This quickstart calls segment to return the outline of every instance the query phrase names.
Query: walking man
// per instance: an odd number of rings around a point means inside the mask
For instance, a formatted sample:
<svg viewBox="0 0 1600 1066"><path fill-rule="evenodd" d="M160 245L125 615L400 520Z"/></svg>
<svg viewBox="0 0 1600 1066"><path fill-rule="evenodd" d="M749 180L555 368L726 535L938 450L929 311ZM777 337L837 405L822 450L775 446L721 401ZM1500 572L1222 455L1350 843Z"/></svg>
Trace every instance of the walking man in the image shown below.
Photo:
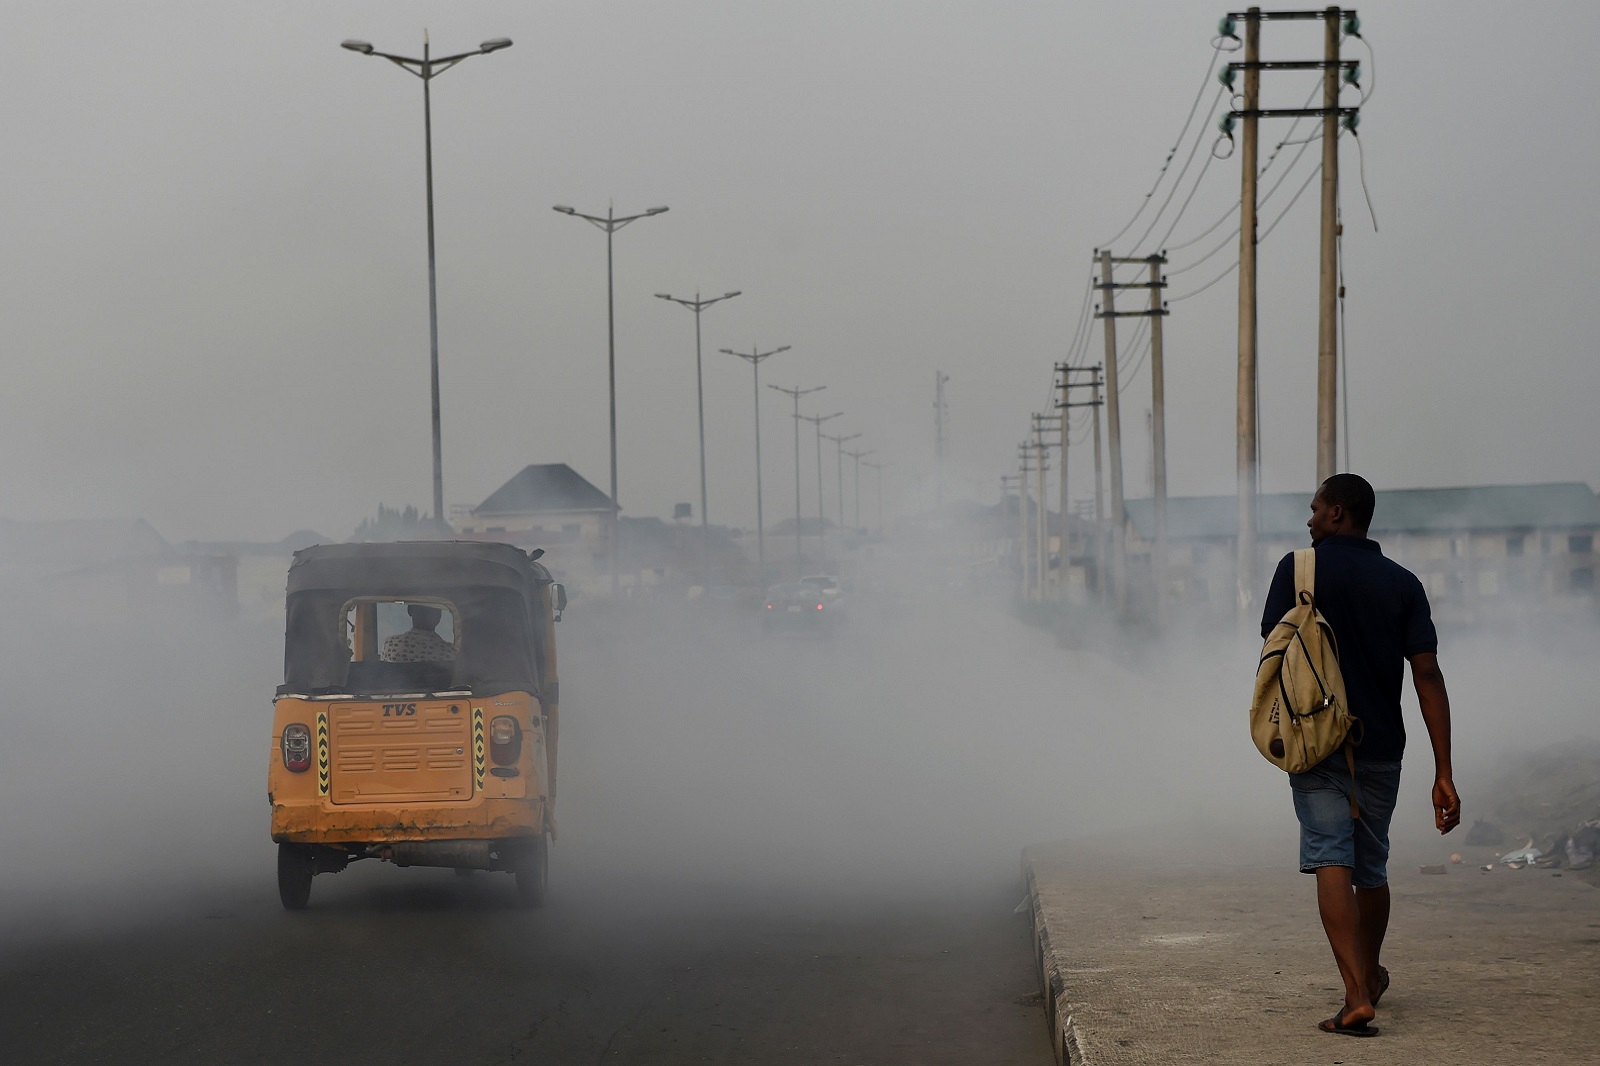
<svg viewBox="0 0 1600 1066"><path fill-rule="evenodd" d="M1372 486L1357 474L1339 473L1328 478L1313 497L1308 525L1315 550L1315 598L1335 637L1351 715L1359 720L1353 783L1342 750L1305 773L1290 775L1295 811L1300 824L1300 870L1315 875L1320 916L1346 991L1343 1007L1318 1025L1323 1031L1355 1036L1376 1036L1375 1009L1390 983L1379 958L1391 910L1386 868L1390 819L1396 802L1406 735L1399 705L1407 660L1434 756L1432 799L1436 829L1447 834L1460 823L1460 802L1453 780L1449 700L1437 657L1437 638L1424 588L1415 575L1383 555L1378 543L1367 536L1376 503ZM1295 603L1293 554L1279 563L1266 599L1262 625L1263 638ZM1351 818L1349 797L1354 790L1361 817Z"/></svg>

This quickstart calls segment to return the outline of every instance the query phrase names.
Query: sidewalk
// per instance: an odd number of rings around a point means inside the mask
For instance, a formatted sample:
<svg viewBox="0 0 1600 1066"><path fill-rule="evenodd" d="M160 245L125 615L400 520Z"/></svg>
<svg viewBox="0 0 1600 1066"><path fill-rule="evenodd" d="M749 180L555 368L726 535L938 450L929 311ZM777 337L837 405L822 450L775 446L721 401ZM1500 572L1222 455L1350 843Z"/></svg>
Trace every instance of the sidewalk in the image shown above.
<svg viewBox="0 0 1600 1066"><path fill-rule="evenodd" d="M1313 1027L1342 1003L1342 987L1317 918L1313 879L1294 870L1292 844L1282 856L1265 854L1261 845L1230 848L1225 841L1194 841L1164 849L1133 839L1035 845L1024 852L1047 1015L1059 1062L1080 1066L1205 1063L1256 1066L1319 1063L1474 1066L1493 1063L1587 1063L1600 1061L1600 891L1580 875L1537 870L1481 869L1491 851L1435 842L1420 850L1397 847L1389 863L1394 910L1383 961L1394 977L1376 1022L1382 1034L1366 1040L1321 1033ZM1419 864L1446 861L1453 846L1467 859L1441 876L1419 874Z"/></svg>

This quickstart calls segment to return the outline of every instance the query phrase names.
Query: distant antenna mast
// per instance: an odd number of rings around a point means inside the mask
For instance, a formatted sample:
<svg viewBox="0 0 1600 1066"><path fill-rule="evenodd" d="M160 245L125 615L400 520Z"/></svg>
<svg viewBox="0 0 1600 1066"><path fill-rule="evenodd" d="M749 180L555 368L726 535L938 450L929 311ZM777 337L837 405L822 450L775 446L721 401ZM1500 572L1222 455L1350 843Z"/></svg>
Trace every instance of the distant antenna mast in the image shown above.
<svg viewBox="0 0 1600 1066"><path fill-rule="evenodd" d="M945 420L947 413L944 388L950 379L948 375L936 370L935 424L936 492L936 509L942 508L944 491L945 427Z"/></svg>

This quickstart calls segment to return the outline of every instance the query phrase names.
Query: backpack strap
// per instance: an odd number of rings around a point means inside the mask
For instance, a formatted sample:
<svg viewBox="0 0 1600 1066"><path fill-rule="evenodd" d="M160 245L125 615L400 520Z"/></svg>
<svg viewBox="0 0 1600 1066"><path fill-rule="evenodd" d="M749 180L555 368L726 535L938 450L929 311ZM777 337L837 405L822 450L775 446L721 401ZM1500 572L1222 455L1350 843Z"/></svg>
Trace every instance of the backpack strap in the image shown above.
<svg viewBox="0 0 1600 1066"><path fill-rule="evenodd" d="M1297 603L1313 603L1315 595L1315 553L1313 548L1297 549L1294 553L1295 598Z"/></svg>
<svg viewBox="0 0 1600 1066"><path fill-rule="evenodd" d="M1343 746L1347 766L1351 780L1351 790L1349 798L1351 819L1355 820L1360 818L1360 812L1358 798L1358 787L1353 744L1348 738Z"/></svg>

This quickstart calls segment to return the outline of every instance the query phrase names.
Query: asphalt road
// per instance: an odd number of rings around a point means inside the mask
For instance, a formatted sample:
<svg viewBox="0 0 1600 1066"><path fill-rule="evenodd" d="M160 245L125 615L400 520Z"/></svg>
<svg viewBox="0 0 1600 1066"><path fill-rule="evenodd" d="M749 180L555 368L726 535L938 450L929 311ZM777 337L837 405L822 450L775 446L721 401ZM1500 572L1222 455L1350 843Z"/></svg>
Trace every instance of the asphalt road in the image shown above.
<svg viewBox="0 0 1600 1066"><path fill-rule="evenodd" d="M541 912L514 909L509 877L361 864L315 882L310 910L290 915L277 906L264 794L270 697L282 633L275 623L163 634L114 628L92 634L103 654L81 658L42 621L6 655L14 693L0 775L0 1060L19 1063L894 1063L1051 1063L1026 921L1011 912L1021 897L1017 856L1031 831L1011 824L1030 805L1005 787L1006 768L1029 749L1025 732L970 731L971 701L913 631L867 625L832 640L762 638L741 621L645 614L618 628L587 621L578 603L563 626L562 836L552 850L551 901ZM61 677L73 678L80 714L16 713L47 704Z"/></svg>
<svg viewBox="0 0 1600 1066"><path fill-rule="evenodd" d="M0 982L0 1056L13 1063L852 1063L1051 1063L1035 987L1027 925L1011 914L1015 886L999 883L910 908L882 898L864 902L708 892L688 896L637 881L625 886L564 883L543 912L514 910L506 876L376 868L350 870L318 888L312 910L283 913L267 886L194 899L191 916L155 926L34 945L7 956Z"/></svg>

